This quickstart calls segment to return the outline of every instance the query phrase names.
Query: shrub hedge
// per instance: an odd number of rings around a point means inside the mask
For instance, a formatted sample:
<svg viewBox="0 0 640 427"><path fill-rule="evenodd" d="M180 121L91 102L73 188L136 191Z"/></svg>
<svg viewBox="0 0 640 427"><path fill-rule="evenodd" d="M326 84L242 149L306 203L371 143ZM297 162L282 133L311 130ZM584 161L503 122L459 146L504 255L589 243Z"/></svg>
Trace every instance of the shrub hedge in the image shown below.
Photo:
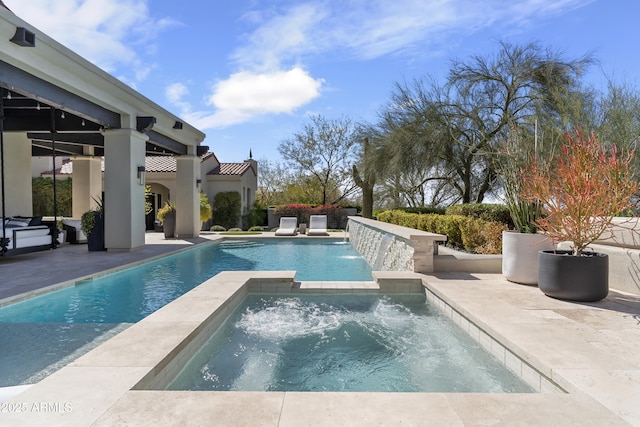
<svg viewBox="0 0 640 427"><path fill-rule="evenodd" d="M241 212L241 194L235 191L228 192L220 192L215 195L213 204L212 217L214 223L219 224L228 229L236 226Z"/></svg>
<svg viewBox="0 0 640 427"><path fill-rule="evenodd" d="M409 213L397 210L379 212L377 218L381 221L410 228L447 235L447 246L479 254L501 254L502 238L502 231L507 229L507 225L496 221L488 221L470 216L458 215L423 214Z"/></svg>
<svg viewBox="0 0 640 427"><path fill-rule="evenodd" d="M447 215L460 215L478 219L506 224L511 229L515 228L507 206L502 204L489 204L477 203L475 204L466 204L454 205L447 208L444 213Z"/></svg>

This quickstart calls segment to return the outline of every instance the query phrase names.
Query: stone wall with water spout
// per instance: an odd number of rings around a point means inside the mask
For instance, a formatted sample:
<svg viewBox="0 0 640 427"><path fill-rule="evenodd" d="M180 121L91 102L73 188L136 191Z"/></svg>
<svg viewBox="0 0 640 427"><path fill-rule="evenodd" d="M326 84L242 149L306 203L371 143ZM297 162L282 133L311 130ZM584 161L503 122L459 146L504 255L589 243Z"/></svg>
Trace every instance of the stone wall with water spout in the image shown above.
<svg viewBox="0 0 640 427"><path fill-rule="evenodd" d="M437 241L446 241L446 236L408 228L359 217L349 217L348 226L349 239L351 243L367 261L371 266L373 271L411 271L425 273L434 271L433 264L433 257L436 250L435 246Z"/></svg>

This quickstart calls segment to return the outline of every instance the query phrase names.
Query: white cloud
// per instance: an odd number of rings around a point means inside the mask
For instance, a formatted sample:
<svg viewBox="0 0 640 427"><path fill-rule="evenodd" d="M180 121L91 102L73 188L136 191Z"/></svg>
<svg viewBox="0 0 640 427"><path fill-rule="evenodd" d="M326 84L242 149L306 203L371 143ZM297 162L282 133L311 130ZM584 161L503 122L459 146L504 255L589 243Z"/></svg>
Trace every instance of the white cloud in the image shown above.
<svg viewBox="0 0 640 427"><path fill-rule="evenodd" d="M6 5L17 15L67 47L109 72L113 72L120 66L125 65L130 68L132 80L144 80L153 66L142 61L138 54L140 46L148 46L154 35L176 22L165 18L157 20L151 17L147 5L149 0L3 0Z"/></svg>
<svg viewBox="0 0 640 427"><path fill-rule="evenodd" d="M423 51L427 49L442 48L451 34L469 34L492 25L523 25L533 19L560 13L588 4L594 0L556 0L551 7L546 0L514 0L507 4L502 0L435 0L427 2L423 0L355 0L347 2L311 1L302 4L297 0L281 2L282 12L270 8L251 10L244 15L243 23L250 25L254 30L245 36L246 43L235 50L231 56L232 61L242 70L215 85L207 101L216 109L214 113L199 112L187 115L196 126L204 129L219 127L245 122L258 115L289 113L316 98L323 81L312 77L298 66L313 55L342 52L357 59L371 59L401 52Z"/></svg>
<svg viewBox="0 0 640 427"><path fill-rule="evenodd" d="M236 71L226 79L218 81L204 98L213 111L196 112L188 102L189 89L185 83L175 83L166 88L165 95L170 103L180 109L186 118L191 118L196 126L204 129L245 122L263 114L288 114L319 97L323 80L306 71L301 64L309 63L311 57L323 54L359 59L378 58L393 54L408 55L449 48L451 35L466 36L489 26L512 28L530 24L538 19L567 12L590 3L595 0L482 0L352 0L341 2L326 0L274 0L266 2L254 2L236 25L249 29L242 37L243 42L229 56ZM3 0L12 11L71 49L135 87L137 82L144 81L156 66L148 57L158 53L153 40L159 32L177 23L168 17L152 17L149 8L152 0Z"/></svg>
<svg viewBox="0 0 640 427"><path fill-rule="evenodd" d="M355 0L347 2L325 2L311 1L304 3L292 0L291 5L284 2L282 14L252 12L247 14L247 21L260 24L247 38L248 43L238 48L232 57L240 66L271 67L290 62L298 63L305 56L338 51L342 51L355 58L368 59L405 51L412 51L417 47L423 50L445 42L448 35L455 34L467 35L491 25L507 26L524 24L536 19L566 12L589 3L595 0L515 0L508 2L501 0L432 0Z"/></svg>
<svg viewBox="0 0 640 427"><path fill-rule="evenodd" d="M303 53L307 54L311 51L318 50L318 46L322 41L310 37L314 36L319 23L328 16L328 12L315 4L301 4L287 9L284 15L258 17L256 12L250 16L251 21L261 23L248 38L248 43L238 48L232 57L243 68L247 67L261 69L272 69L280 67L283 59L289 59Z"/></svg>
<svg viewBox="0 0 640 427"><path fill-rule="evenodd" d="M308 103L319 95L322 80L312 78L308 73L298 66L287 71L276 71L268 73L258 73L243 71L231 75L228 79L217 82L214 86L212 93L208 99L208 104L216 108L214 113L199 112L186 115L187 120L195 126L203 129L227 126L244 122L254 117L266 114L273 114L290 113L299 107Z"/></svg>
<svg viewBox="0 0 640 427"><path fill-rule="evenodd" d="M165 88L165 95L169 101L169 102L173 103L180 102L184 96L188 94L189 92L188 88L185 84L181 83L173 83Z"/></svg>

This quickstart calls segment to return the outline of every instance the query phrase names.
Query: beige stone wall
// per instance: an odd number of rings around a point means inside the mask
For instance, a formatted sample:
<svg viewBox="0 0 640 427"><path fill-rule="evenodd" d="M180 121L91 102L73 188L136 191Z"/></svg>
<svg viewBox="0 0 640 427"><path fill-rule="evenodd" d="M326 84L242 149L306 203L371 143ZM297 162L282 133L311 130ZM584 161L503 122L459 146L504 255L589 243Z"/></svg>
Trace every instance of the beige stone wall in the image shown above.
<svg viewBox="0 0 640 427"><path fill-rule="evenodd" d="M348 229L350 242L363 256L372 267L373 271L410 271L422 273L434 272L435 241L446 241L446 236L417 230L359 217L349 217Z"/></svg>

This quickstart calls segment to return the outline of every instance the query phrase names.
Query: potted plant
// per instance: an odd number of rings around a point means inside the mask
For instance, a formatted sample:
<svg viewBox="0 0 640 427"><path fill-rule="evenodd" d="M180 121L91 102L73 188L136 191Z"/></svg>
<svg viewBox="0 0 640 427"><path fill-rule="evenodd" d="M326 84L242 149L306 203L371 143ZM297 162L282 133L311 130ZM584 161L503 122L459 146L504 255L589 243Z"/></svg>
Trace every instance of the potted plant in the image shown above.
<svg viewBox="0 0 640 427"><path fill-rule="evenodd" d="M496 167L498 174L498 178L504 193L504 200L516 230L505 230L502 234L502 274L509 281L521 284L532 285L538 285L538 250L553 250L553 242L548 236L539 233L535 222L542 214L540 203L536 201L525 200L521 195L524 183L520 175L530 156L537 156L538 148L536 138L532 141L518 135L517 129L512 126L512 136L507 142L503 150L498 154Z"/></svg>
<svg viewBox="0 0 640 427"><path fill-rule="evenodd" d="M176 208L174 202L165 202L164 206L158 210L157 216L158 220L162 223L164 232L165 238L172 238L175 236Z"/></svg>
<svg viewBox="0 0 640 427"><path fill-rule="evenodd" d="M94 209L84 212L81 217L81 227L83 232L87 237L88 251L101 251L105 250L104 233L104 210L102 200L94 198L93 199L97 205Z"/></svg>
<svg viewBox="0 0 640 427"><path fill-rule="evenodd" d="M207 196L204 192L200 192L199 216L202 224L209 220L212 216L212 210L208 200Z"/></svg>
<svg viewBox="0 0 640 427"><path fill-rule="evenodd" d="M56 223L56 225L58 232L58 236L57 240L60 245L62 245L66 242L67 232L64 228L62 219L58 219Z"/></svg>
<svg viewBox="0 0 640 427"><path fill-rule="evenodd" d="M608 255L600 253L587 251L587 247L605 233L613 235L611 225L615 215L630 208L632 196L637 193L639 187L630 170L630 164L635 151L626 151L600 143L594 134L586 135L580 130L567 133L557 155L544 166L533 158L520 175L525 184L521 195L526 201L540 201L544 216L536 219L535 224L556 242L570 241L571 251L539 251L538 286L546 295L561 299L580 301L599 301L608 295Z"/></svg>

